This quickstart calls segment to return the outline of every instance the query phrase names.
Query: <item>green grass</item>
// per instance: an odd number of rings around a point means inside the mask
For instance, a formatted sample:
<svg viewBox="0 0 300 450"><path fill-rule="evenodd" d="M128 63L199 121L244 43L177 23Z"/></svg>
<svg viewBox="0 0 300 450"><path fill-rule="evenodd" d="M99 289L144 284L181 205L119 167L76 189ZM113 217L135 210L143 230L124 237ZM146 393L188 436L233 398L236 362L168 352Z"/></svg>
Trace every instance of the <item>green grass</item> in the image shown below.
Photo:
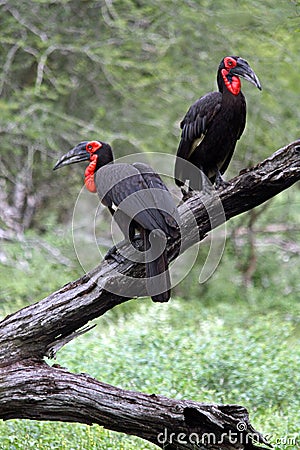
<svg viewBox="0 0 300 450"><path fill-rule="evenodd" d="M291 318L279 309L266 313L260 308L255 309L246 302L224 302L212 307L203 306L200 298L187 301L176 298L166 305L155 305L146 300L135 301L136 311L127 312L125 308L117 317L111 312L97 322L98 326L94 330L72 342L59 352L56 362L75 372L86 372L102 381L128 389L139 390L148 393L158 393L177 398L185 398L203 402L238 403L248 408L251 421L258 430L272 436L271 442L287 437L292 438L299 431L300 415L300 351L297 341L299 333ZM81 449L151 449L155 447L138 439L106 431L97 426L90 427L82 425L13 420L0 424L0 449L58 449L62 450ZM277 449L296 448L292 446L278 445Z"/></svg>

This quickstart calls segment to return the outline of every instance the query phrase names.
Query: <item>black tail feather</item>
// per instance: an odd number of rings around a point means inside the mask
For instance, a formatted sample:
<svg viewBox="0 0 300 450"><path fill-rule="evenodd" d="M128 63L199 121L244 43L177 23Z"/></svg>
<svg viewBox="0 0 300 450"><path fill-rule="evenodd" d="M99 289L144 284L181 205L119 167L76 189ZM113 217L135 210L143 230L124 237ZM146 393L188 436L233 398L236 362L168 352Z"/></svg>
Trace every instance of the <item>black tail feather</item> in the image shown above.
<svg viewBox="0 0 300 450"><path fill-rule="evenodd" d="M149 236L150 232L145 232L145 250L151 249L150 258L148 257L149 262L146 262L147 291L154 302L166 302L170 299L171 291L171 282L168 265L167 253L165 247L166 242L164 237L160 233L153 236L150 244ZM160 254L158 257L152 260L151 253L154 255Z"/></svg>

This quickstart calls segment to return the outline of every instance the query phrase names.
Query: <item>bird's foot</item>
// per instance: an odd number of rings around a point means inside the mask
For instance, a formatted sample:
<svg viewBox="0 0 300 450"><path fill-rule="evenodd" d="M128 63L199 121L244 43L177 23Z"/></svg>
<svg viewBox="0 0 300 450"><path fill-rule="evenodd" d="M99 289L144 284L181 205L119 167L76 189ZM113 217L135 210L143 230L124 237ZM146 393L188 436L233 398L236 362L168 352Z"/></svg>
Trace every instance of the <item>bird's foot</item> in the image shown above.
<svg viewBox="0 0 300 450"><path fill-rule="evenodd" d="M182 186L181 190L182 196L183 203L184 202L193 196L193 191L191 189L187 190L185 190Z"/></svg>
<svg viewBox="0 0 300 450"><path fill-rule="evenodd" d="M218 168L216 170L215 187L216 190L223 189L224 189L230 185L230 183L225 181L222 177L222 176Z"/></svg>
<svg viewBox="0 0 300 450"><path fill-rule="evenodd" d="M105 261L106 260L112 259L119 263L123 262L124 260L129 258L130 252L130 248L122 248L125 246L129 244L130 245L131 244L136 250L140 251L144 251L144 243L143 239L141 235L138 234L129 239L131 240L125 239L119 243L110 248L104 257Z"/></svg>
<svg viewBox="0 0 300 450"><path fill-rule="evenodd" d="M131 238L131 242L134 248L140 251L143 251L144 249L144 241L141 235L140 234L136 234Z"/></svg>
<svg viewBox="0 0 300 450"><path fill-rule="evenodd" d="M215 183L215 189L218 190L223 189L221 190L225 189L231 185L231 183L226 181L221 178L222 179L217 179Z"/></svg>
<svg viewBox="0 0 300 450"><path fill-rule="evenodd" d="M118 249L116 245L114 245L114 246L110 248L104 257L104 260L114 259L117 263L121 263L124 259L124 257L120 254L118 253Z"/></svg>

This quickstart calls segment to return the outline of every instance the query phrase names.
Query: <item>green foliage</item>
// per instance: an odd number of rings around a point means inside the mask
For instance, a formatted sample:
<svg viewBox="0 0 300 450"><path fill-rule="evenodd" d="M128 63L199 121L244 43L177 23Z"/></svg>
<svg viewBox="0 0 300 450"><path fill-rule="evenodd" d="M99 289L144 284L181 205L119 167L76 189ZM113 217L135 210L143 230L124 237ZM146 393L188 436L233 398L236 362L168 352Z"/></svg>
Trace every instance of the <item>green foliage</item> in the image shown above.
<svg viewBox="0 0 300 450"><path fill-rule="evenodd" d="M26 305L35 302L48 295L52 292L68 282L82 275L79 265L76 259L70 235L66 236L64 232L57 229L56 234L46 235L42 238L32 233L27 233L24 239L20 242L3 242L1 246L1 256L5 259L0 266L0 311L1 317Z"/></svg>
<svg viewBox="0 0 300 450"><path fill-rule="evenodd" d="M300 212L299 194L296 186L278 196L255 210L257 217L251 230L247 225L251 218L251 212L237 217L226 224L226 245L221 261L212 277L204 284L199 286L198 281L200 271L208 253L209 247L203 242L200 246L199 256L190 274L175 288L175 292L187 301L192 297L200 296L202 302L211 306L226 302L235 302L239 305L238 299L247 302L254 311L259 307L264 311L272 311L279 301L280 309L289 309L289 299L292 295L297 301L293 304L295 321L300 315L300 286L298 277L299 265L299 238L298 219ZM250 265L251 251L254 251L254 269L249 287L245 289L245 273ZM254 240L254 249L251 248L251 236ZM266 292L265 296L260 295L262 291ZM241 236L235 236L240 232Z"/></svg>
<svg viewBox="0 0 300 450"><path fill-rule="evenodd" d="M0 97L2 114L1 133L1 160L5 167L6 190L10 193L13 189L13 180L22 169L29 153L33 151L34 174L27 188L28 194L39 191L41 198L39 205L55 211L61 221L70 210L64 201L54 202L60 192L71 193L79 182L79 176L54 176L51 169L57 157L79 141L88 138L99 138L112 142L117 157L133 151L157 151L175 154L180 133L178 124L191 103L206 92L216 88L215 74L220 60L226 54L239 54L248 60L261 79L264 91L260 93L244 81L243 88L248 101L248 120L247 129L239 145L229 173L234 174L240 169L262 159L279 147L298 137L298 127L300 116L295 94L298 88L299 11L295 2L279 0L275 5L269 1L227 1L225 10L223 3L209 0L185 2L177 0L142 2L123 0L116 2L80 1L48 2L37 0L30 2L23 0L16 2L4 2L1 6L2 30L0 56L3 63L0 79ZM39 218L46 220L42 213Z"/></svg>

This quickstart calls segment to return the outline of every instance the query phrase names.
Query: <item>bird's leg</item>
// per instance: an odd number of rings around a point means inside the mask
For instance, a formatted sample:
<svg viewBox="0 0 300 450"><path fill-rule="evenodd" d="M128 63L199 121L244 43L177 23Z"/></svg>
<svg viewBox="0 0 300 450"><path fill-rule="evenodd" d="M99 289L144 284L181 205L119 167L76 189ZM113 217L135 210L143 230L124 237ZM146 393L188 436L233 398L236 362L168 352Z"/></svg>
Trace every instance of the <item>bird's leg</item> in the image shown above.
<svg viewBox="0 0 300 450"><path fill-rule="evenodd" d="M141 232L136 233L137 230L139 230L139 227L137 223L133 220L134 221L131 221L129 228L129 241L131 242L135 249L140 250L138 251L143 251L144 247L144 240L142 230L139 231Z"/></svg>
<svg viewBox="0 0 300 450"><path fill-rule="evenodd" d="M192 196L193 190L190 188L187 189L189 190L185 190L184 188L181 188L182 198L183 202L187 200Z"/></svg>
<svg viewBox="0 0 300 450"><path fill-rule="evenodd" d="M181 190L182 196L183 198L187 196L188 195L188 191L184 189L186 188L182 187L181 186Z"/></svg>
<svg viewBox="0 0 300 450"><path fill-rule="evenodd" d="M126 238L117 244L110 248L104 257L105 261L111 258L115 260L115 261L119 263L123 262L126 258L125 253L120 255L119 248L129 244L131 243L134 247L135 249L140 250L141 250L143 246L143 241L140 239L142 239L140 235L136 235L130 240Z"/></svg>
<svg viewBox="0 0 300 450"><path fill-rule="evenodd" d="M212 191L212 185L209 179L205 173L202 167L200 167L201 179L201 192L205 195L211 195Z"/></svg>
<svg viewBox="0 0 300 450"><path fill-rule="evenodd" d="M190 186L190 180L186 180L185 184L181 187L182 199L183 202L189 199L193 194L193 190Z"/></svg>
<svg viewBox="0 0 300 450"><path fill-rule="evenodd" d="M124 257L118 253L118 250L116 245L113 245L104 256L104 260L107 260L111 258L115 260L116 262L121 263L124 259ZM123 243L128 242L125 240L121 242Z"/></svg>
<svg viewBox="0 0 300 450"><path fill-rule="evenodd" d="M135 234L133 238L131 240L132 245L138 250L140 250L142 251L144 246L143 239L142 235L140 234Z"/></svg>
<svg viewBox="0 0 300 450"><path fill-rule="evenodd" d="M181 183L181 192L183 197L190 191L189 184L189 180L185 180L185 183Z"/></svg>
<svg viewBox="0 0 300 450"><path fill-rule="evenodd" d="M124 257L118 253L118 250L117 245L119 246L123 244L124 243L128 242L128 238L127 240L125 236L125 239L118 244L116 245L113 245L108 251L104 257L104 260L107 260L111 258L115 260L115 261L119 263L123 261L124 259ZM108 206L108 208L112 216L114 216L115 212L115 210L110 206Z"/></svg>
<svg viewBox="0 0 300 450"><path fill-rule="evenodd" d="M110 248L104 258L106 260L111 258L120 263L120 262L124 261L125 255L119 254L118 248L127 244L131 244L135 249L139 250L143 250L143 238L140 234L136 234L136 223L132 220L129 225L128 230L125 226L122 231L124 235L124 240ZM114 211L110 209L112 216Z"/></svg>
<svg viewBox="0 0 300 450"><path fill-rule="evenodd" d="M197 174L197 179L196 177L192 180L188 180L182 188L181 186L182 198L183 202L189 199L193 195L193 191L197 191L201 192L206 195L211 195L212 191L212 186L210 181L207 177L202 167L200 165L199 169L200 171L200 175L198 171ZM190 186L192 185L193 187Z"/></svg>
<svg viewBox="0 0 300 450"><path fill-rule="evenodd" d="M225 181L222 177L220 172L218 168L216 168L215 188L218 190L220 188L224 189L230 185L230 183Z"/></svg>

